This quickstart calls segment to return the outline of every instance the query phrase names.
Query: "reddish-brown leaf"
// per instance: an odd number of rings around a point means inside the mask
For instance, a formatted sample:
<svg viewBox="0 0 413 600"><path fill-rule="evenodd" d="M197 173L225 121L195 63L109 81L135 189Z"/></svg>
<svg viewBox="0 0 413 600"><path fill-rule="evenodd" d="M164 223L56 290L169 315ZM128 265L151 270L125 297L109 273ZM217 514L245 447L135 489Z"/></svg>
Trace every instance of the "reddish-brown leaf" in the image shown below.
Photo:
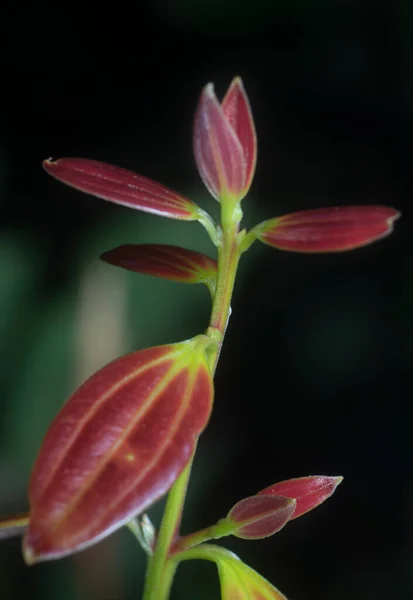
<svg viewBox="0 0 413 600"><path fill-rule="evenodd" d="M212 380L205 355L205 345L209 342L205 336L198 336L192 340L138 351L114 361L95 374L72 395L49 428L32 473L29 490L30 522L24 538L24 556L28 563L60 557L82 549L106 536L146 509L169 489L190 458L197 437L206 425L211 410L213 391Z"/></svg>
<svg viewBox="0 0 413 600"><path fill-rule="evenodd" d="M354 249L368 244L386 236L393 230L393 223L401 214L393 208L382 206L346 206L342 207L316 209L294 213L263 222L252 230L258 239L265 243L278 249L308 253L315 253L338 252Z"/></svg>
<svg viewBox="0 0 413 600"><path fill-rule="evenodd" d="M43 166L47 173L62 182L81 191L111 202L132 208L166 217L188 221L197 220L201 211L196 204L166 187L152 180L125 169L97 161L78 158L62 158L55 161L48 159L43 162Z"/></svg>
<svg viewBox="0 0 413 600"><path fill-rule="evenodd" d="M226 522L234 524L234 529L231 533L235 536L244 539L260 539L268 537L281 530L290 519L295 510L296 502L294 499L286 497L274 495L256 495L242 500L235 504L226 517Z"/></svg>
<svg viewBox="0 0 413 600"><path fill-rule="evenodd" d="M341 476L309 476L307 477L297 478L279 482L268 487L258 493L258 495L268 495L283 496L296 500L296 505L295 510L289 520L294 519L304 514L318 506L332 495L343 479Z"/></svg>
<svg viewBox="0 0 413 600"><path fill-rule="evenodd" d="M232 82L222 102L222 108L225 115L229 121L239 140L243 150L246 166L246 173L244 195L246 194L251 184L255 171L257 151L257 140L255 128L249 101L240 77L235 77Z"/></svg>
<svg viewBox="0 0 413 600"><path fill-rule="evenodd" d="M201 253L175 246L155 244L126 244L101 254L101 259L108 263L122 267L128 270L185 283L205 283L210 289L215 287L217 264L215 260Z"/></svg>
<svg viewBox="0 0 413 600"><path fill-rule="evenodd" d="M240 199L244 194L246 179L246 162L242 145L224 112L215 95L213 84L208 84L203 90L195 116L193 142L194 154L200 176L209 191L216 199L220 200L227 197Z"/></svg>

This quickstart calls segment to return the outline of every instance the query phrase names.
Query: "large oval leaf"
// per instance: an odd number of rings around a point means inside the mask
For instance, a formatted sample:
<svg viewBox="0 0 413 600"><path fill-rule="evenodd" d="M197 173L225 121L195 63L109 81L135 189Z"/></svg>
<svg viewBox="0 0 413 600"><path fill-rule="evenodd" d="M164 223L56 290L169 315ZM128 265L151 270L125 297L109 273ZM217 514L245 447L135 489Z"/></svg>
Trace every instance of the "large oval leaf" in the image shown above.
<svg viewBox="0 0 413 600"><path fill-rule="evenodd" d="M27 563L60 557L82 549L106 536L146 509L169 489L189 460L197 437L207 424L211 408L213 395L212 379L205 355L205 345L211 342L204 335L184 342L152 348L132 353L114 361L95 374L72 395L55 419L47 433L32 473L29 490L30 522L24 538L24 555Z"/></svg>

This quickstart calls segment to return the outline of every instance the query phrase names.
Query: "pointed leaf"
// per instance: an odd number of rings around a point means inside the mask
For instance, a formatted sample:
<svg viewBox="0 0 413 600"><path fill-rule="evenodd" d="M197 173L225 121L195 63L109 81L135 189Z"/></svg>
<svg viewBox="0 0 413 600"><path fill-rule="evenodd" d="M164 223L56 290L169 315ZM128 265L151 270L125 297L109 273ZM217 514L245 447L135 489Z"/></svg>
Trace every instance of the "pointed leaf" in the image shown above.
<svg viewBox="0 0 413 600"><path fill-rule="evenodd" d="M195 160L201 177L210 193L217 199L232 198L238 200L244 195L246 176L246 162L242 146L237 136L215 95L213 84L209 83L204 89L201 95L195 117L193 141Z"/></svg>
<svg viewBox="0 0 413 600"><path fill-rule="evenodd" d="M295 510L296 505L296 501L291 498L273 495L256 495L242 500L235 504L226 517L225 521L233 524L234 528L231 533L235 536L244 539L259 539L268 537L281 530L291 517Z"/></svg>
<svg viewBox="0 0 413 600"><path fill-rule="evenodd" d="M221 553L217 553L216 562L218 569L221 587L221 596L222 600L287 600L285 596L264 578L251 568L244 563L234 554L225 550L225 557Z"/></svg>
<svg viewBox="0 0 413 600"><path fill-rule="evenodd" d="M126 244L101 254L101 259L108 263L133 271L185 283L204 283L211 289L215 289L217 262L204 254L176 246L155 244Z"/></svg>
<svg viewBox="0 0 413 600"><path fill-rule="evenodd" d="M296 505L295 510L289 520L294 519L308 512L318 506L332 495L343 479L340 475L336 477L330 476L309 476L307 477L297 478L279 482L268 487L258 493L260 495L267 495L284 496L288 498L292 498L296 500Z"/></svg>
<svg viewBox="0 0 413 600"><path fill-rule="evenodd" d="M244 195L246 194L250 186L255 172L257 152L257 138L253 119L249 101L240 77L236 77L232 82L222 102L222 108L225 115L229 121L237 136L243 149L246 165L246 173Z"/></svg>
<svg viewBox="0 0 413 600"><path fill-rule="evenodd" d="M29 513L19 513L21 514L12 515L8 517L0 518L0 539L4 539L10 537L18 536L22 534L26 528L28 524L29 520Z"/></svg>
<svg viewBox="0 0 413 600"><path fill-rule="evenodd" d="M393 223L401 214L393 208L382 206L345 206L347 207L326 208L303 211L276 218L263 222L252 230L256 237L263 242L278 249L300 252L313 253L337 252L354 249L368 244L387 236L393 229Z"/></svg>
<svg viewBox="0 0 413 600"><path fill-rule="evenodd" d="M222 547L210 544L201 544L174 556L178 560L191 560L196 559L207 560L215 563L218 569L221 587L221 600L286 600L285 596L265 579L254 570L241 561L239 557L232 552Z"/></svg>
<svg viewBox="0 0 413 600"><path fill-rule="evenodd" d="M32 473L29 490L30 522L24 538L24 554L27 563L55 558L75 552L98 541L129 521L158 499L169 489L189 460L197 438L206 425L210 414L213 392L212 380L205 354L205 348L211 341L205 336L198 336L192 340L138 351L114 361L96 373L71 396L48 430Z"/></svg>
<svg viewBox="0 0 413 600"><path fill-rule="evenodd" d="M142 533L142 535L148 547L152 552L154 548L156 540L156 530L148 515L145 513L139 519L139 523Z"/></svg>
<svg viewBox="0 0 413 600"><path fill-rule="evenodd" d="M154 181L125 169L97 161L78 158L63 158L55 161L48 159L43 162L43 166L47 173L62 182L81 191L114 203L166 217L189 221L198 220L201 209L190 200Z"/></svg>

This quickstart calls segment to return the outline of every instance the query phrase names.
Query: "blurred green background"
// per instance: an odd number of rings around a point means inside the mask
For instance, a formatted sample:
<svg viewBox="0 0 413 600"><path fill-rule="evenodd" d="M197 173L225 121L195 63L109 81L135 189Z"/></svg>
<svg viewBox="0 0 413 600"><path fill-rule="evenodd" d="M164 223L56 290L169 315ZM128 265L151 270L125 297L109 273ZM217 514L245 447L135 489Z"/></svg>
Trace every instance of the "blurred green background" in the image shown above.
<svg viewBox="0 0 413 600"><path fill-rule="evenodd" d="M27 509L26 487L33 460L47 426L73 388L101 365L129 350L190 337L207 327L209 300L201 286L185 286L128 273L98 262L99 253L123 243L156 241L183 245L213 254L206 235L201 226L170 221L116 207L66 188L44 174L40 164L45 157L79 156L104 160L147 175L193 198L216 216L217 206L204 190L192 159L191 132L194 110L202 86L212 80L221 98L234 74L242 76L252 104L259 140L258 168L251 192L243 204L246 224L301 209L344 204L389 204L404 212L392 236L375 245L343 255L308 256L283 253L255 244L242 262L228 335L217 375L217 397L210 426L202 437L192 479L184 521L186 531L208 525L225 514L234 502L280 479L311 474L342 474L346 478L331 501L268 540L254 542L227 540L226 544L294 600L401 599L413 597L413 453L412 418L413 300L412 172L413 144L413 3L375 0L256 0L247 4L233 0L152 0L127 7L69 3L6 4L0 9L2 110L0 114L0 382L0 515ZM1 599L126 600L140 598L145 556L128 531L122 530L97 546L74 557L29 568L23 564L18 537L0 543ZM214 566L188 562L179 572L172 600L212 600L220 596ZM160 505L150 512L155 521L159 520Z"/></svg>

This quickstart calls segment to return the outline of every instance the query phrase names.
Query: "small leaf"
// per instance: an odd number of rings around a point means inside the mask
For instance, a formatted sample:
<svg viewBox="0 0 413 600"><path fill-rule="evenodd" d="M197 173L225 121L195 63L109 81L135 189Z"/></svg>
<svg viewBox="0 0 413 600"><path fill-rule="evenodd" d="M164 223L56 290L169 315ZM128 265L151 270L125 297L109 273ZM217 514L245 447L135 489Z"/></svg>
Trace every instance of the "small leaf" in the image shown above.
<svg viewBox="0 0 413 600"><path fill-rule="evenodd" d="M246 166L246 174L245 179L244 196L250 187L255 171L257 152L257 138L253 119L249 101L240 77L235 77L232 82L222 102L222 108L225 115L229 121L239 140L243 150Z"/></svg>
<svg viewBox="0 0 413 600"><path fill-rule="evenodd" d="M258 495L276 495L274 497L283 496L297 500L295 510L289 520L297 518L313 509L322 503L332 495L343 479L341 476L309 476L307 477L297 478L279 482L268 487L258 493Z"/></svg>
<svg viewBox="0 0 413 600"><path fill-rule="evenodd" d="M145 513L139 519L139 525L141 529L143 537L149 549L153 550L155 546L156 536L156 530L148 515Z"/></svg>
<svg viewBox="0 0 413 600"><path fill-rule="evenodd" d="M136 272L185 283L205 283L213 293L215 287L217 262L204 254L176 246L155 244L143 244L139 245L127 244L101 254L101 259L108 263Z"/></svg>
<svg viewBox="0 0 413 600"><path fill-rule="evenodd" d="M156 530L146 513L141 517L136 517L127 523L127 526L143 549L148 556L152 556L156 539Z"/></svg>
<svg viewBox="0 0 413 600"><path fill-rule="evenodd" d="M6 517L0 519L0 539L18 536L22 534L28 526L29 518L29 513L21 513L19 514L13 515Z"/></svg>
<svg viewBox="0 0 413 600"><path fill-rule="evenodd" d="M189 460L197 438L207 424L212 405L213 391L212 379L205 354L205 346L212 342L205 336L197 336L191 340L134 352L114 361L96 373L77 390L65 404L48 430L32 473L29 490L30 522L24 538L24 556L28 564L67 555L87 547L113 532L150 506L169 489Z"/></svg>
<svg viewBox="0 0 413 600"><path fill-rule="evenodd" d="M209 192L218 200L229 197L239 200L244 194L246 179L246 161L241 143L224 112L215 95L213 84L209 83L203 90L195 116L193 143L195 160L201 177Z"/></svg>
<svg viewBox="0 0 413 600"><path fill-rule="evenodd" d="M221 596L222 600L287 600L285 596L264 578L255 571L240 560L235 554L223 549L219 549L216 553L215 559L218 569L221 587Z"/></svg>
<svg viewBox="0 0 413 600"><path fill-rule="evenodd" d="M198 220L203 211L190 200L154 181L125 169L94 160L75 158L63 158L55 161L48 159L43 162L43 166L47 173L63 183L81 191L117 204L166 217L189 221Z"/></svg>
<svg viewBox="0 0 413 600"><path fill-rule="evenodd" d="M368 244L387 236L393 229L393 223L401 214L393 208L382 206L344 206L346 207L325 208L302 211L265 221L254 228L251 232L257 238L264 243L279 249L298 252L311 253L339 252L354 249Z"/></svg>
<svg viewBox="0 0 413 600"><path fill-rule="evenodd" d="M294 499L275 495L258 495L246 498L235 504L226 517L225 521L233 524L234 529L231 533L238 538L247 539L259 539L268 537L281 530L291 517L295 510L296 502Z"/></svg>

